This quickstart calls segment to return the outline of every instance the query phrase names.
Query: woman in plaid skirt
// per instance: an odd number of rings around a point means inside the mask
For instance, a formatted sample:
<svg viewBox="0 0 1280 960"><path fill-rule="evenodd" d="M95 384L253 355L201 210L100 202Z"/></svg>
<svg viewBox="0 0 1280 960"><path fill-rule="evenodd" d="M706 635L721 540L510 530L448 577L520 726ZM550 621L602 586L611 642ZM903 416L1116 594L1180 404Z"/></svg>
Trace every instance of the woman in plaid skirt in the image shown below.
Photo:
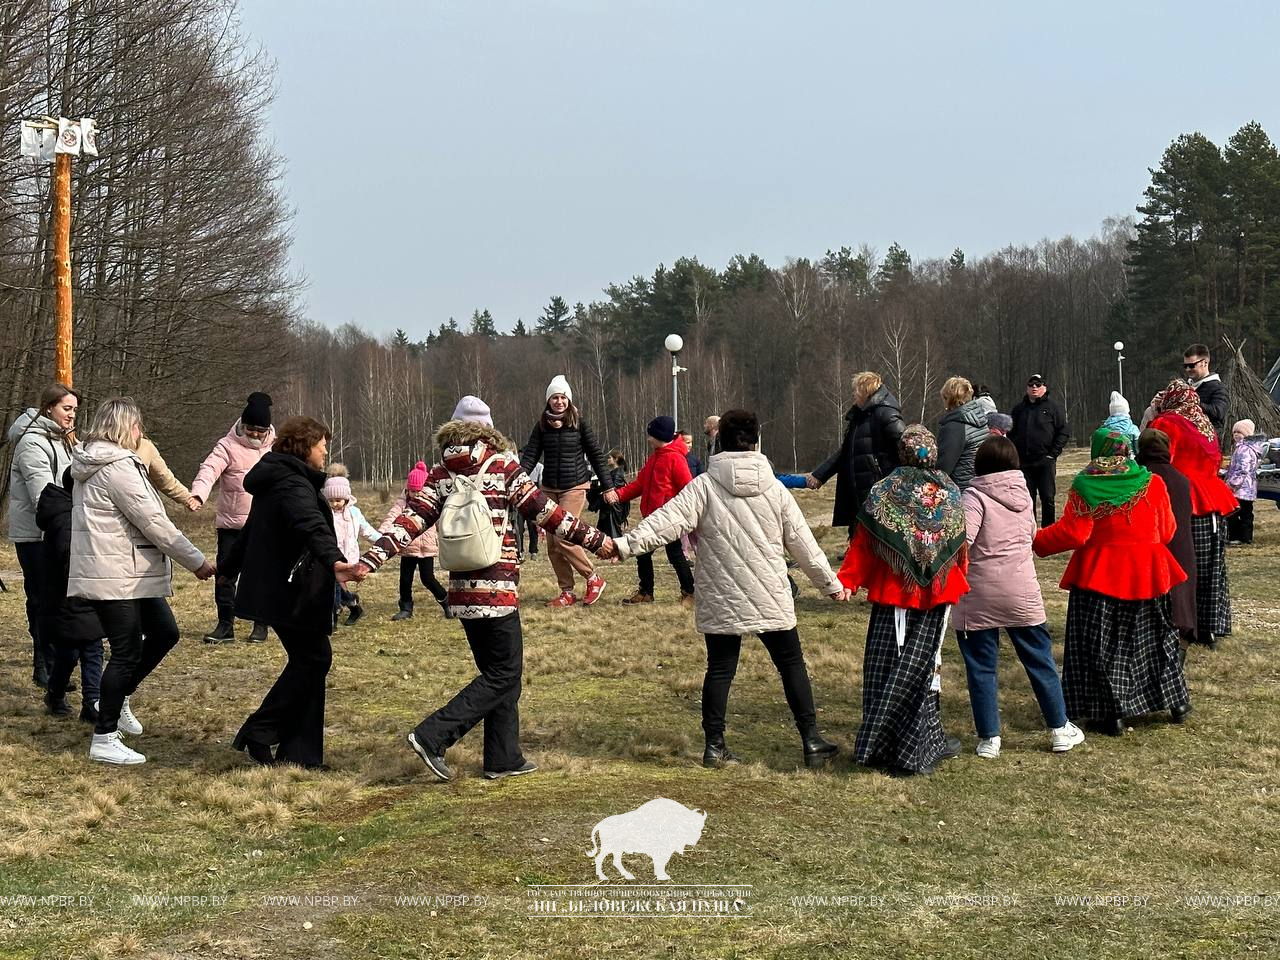
<svg viewBox="0 0 1280 960"><path fill-rule="evenodd" d="M1068 717L1087 721L1098 731L1117 737L1125 732L1124 718L1168 709L1174 722L1181 722L1191 709L1180 659L1177 632L1161 599L1187 577L1166 545L1174 538L1176 523L1164 481L1130 459L1127 436L1105 426L1093 434L1090 464L1074 479L1062 519L1037 533L1032 547L1039 557L1074 550L1060 585L1069 591L1062 686Z"/></svg>
<svg viewBox="0 0 1280 960"><path fill-rule="evenodd" d="M946 474L937 469L937 444L932 434L919 424L904 431L899 444L900 467L872 487L860 511L854 536L838 576L852 592L864 587L873 605L863 663L863 716L855 746L855 761L870 766L883 766L895 777L931 773L938 761L959 755L960 742L945 736L931 687L951 605L968 590L966 528L960 491Z"/></svg>
<svg viewBox="0 0 1280 960"><path fill-rule="evenodd" d="M1153 398L1152 408L1156 415L1149 425L1169 436L1171 465L1187 478L1191 486L1192 528L1196 565L1196 621L1195 642L1215 649L1218 638L1231 634L1232 620L1226 558L1228 534L1225 518L1237 510L1238 504L1230 489L1218 475L1221 459L1217 437L1194 388L1182 380L1175 380Z"/></svg>

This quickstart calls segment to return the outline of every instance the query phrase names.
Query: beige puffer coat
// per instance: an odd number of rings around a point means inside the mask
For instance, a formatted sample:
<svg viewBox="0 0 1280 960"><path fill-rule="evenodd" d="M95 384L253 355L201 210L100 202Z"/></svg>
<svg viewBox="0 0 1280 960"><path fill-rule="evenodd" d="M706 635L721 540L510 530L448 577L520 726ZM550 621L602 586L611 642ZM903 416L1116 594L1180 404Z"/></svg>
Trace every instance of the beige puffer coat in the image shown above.
<svg viewBox="0 0 1280 960"><path fill-rule="evenodd" d="M203 554L171 522L141 460L135 453L110 442L99 440L73 448L71 470L73 485L72 529L68 595L93 600L113 600L171 596L171 558L194 573L206 562Z"/></svg>
<svg viewBox="0 0 1280 960"><path fill-rule="evenodd" d="M798 505L774 474L768 459L758 452L723 452L712 457L706 472L693 480L671 501L644 519L632 532L615 541L621 557L644 554L693 530L698 534L697 580L694 601L695 626L703 634L740 634L788 630L797 624L784 558L788 552L818 590L829 597L843 589L807 525Z"/></svg>

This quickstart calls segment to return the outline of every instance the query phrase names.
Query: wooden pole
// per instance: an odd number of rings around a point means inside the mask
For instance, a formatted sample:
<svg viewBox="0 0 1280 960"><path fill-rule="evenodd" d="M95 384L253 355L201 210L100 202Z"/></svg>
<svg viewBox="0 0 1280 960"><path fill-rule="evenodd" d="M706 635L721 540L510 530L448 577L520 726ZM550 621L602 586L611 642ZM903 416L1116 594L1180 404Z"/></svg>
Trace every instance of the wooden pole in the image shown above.
<svg viewBox="0 0 1280 960"><path fill-rule="evenodd" d="M53 216L55 311L56 325L55 358L55 381L72 387L72 342L73 336L70 243L71 199L71 154L61 153L56 155L54 182L54 201Z"/></svg>

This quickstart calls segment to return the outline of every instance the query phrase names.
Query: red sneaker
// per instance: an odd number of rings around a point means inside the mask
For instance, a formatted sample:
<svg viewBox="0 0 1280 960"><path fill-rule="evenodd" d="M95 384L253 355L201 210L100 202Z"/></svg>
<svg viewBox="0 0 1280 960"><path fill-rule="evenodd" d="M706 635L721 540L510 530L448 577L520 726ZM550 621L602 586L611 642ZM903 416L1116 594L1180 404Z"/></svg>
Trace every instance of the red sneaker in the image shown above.
<svg viewBox="0 0 1280 960"><path fill-rule="evenodd" d="M574 593L570 590L566 590L546 604L551 608L565 608L573 606L577 603L577 599Z"/></svg>
<svg viewBox="0 0 1280 960"><path fill-rule="evenodd" d="M586 582L586 589L583 601L583 605L591 605L597 601L604 591L607 582L597 574L591 576Z"/></svg>

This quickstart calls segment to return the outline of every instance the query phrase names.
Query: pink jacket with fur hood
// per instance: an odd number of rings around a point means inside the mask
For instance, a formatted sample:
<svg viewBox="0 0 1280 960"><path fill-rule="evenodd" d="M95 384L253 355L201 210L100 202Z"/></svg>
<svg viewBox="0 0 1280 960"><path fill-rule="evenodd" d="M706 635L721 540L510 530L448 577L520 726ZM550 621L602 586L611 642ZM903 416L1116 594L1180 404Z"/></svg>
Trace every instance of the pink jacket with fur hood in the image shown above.
<svg viewBox="0 0 1280 960"><path fill-rule="evenodd" d="M276 435L273 426L260 446L255 446L242 432L238 419L225 436L219 440L199 468L191 489L191 494L206 504L215 481L220 483L215 525L219 529L241 529L247 520L253 497L244 490L244 476L270 449Z"/></svg>
<svg viewBox="0 0 1280 960"><path fill-rule="evenodd" d="M967 631L1016 626L1034 626L1046 622L1043 600L1037 579L1032 549L1036 526L1032 504L1024 476L1019 469L977 476L963 493L969 552L968 580L972 589L957 601L953 614L953 624L956 629Z"/></svg>
<svg viewBox="0 0 1280 960"><path fill-rule="evenodd" d="M438 538L434 525L422 535L414 540L401 552L401 556L410 556L420 558L434 558L438 556ZM379 528L380 532L385 534L391 532L394 520L404 512L407 502L406 490L402 490L400 494L383 520Z"/></svg>

